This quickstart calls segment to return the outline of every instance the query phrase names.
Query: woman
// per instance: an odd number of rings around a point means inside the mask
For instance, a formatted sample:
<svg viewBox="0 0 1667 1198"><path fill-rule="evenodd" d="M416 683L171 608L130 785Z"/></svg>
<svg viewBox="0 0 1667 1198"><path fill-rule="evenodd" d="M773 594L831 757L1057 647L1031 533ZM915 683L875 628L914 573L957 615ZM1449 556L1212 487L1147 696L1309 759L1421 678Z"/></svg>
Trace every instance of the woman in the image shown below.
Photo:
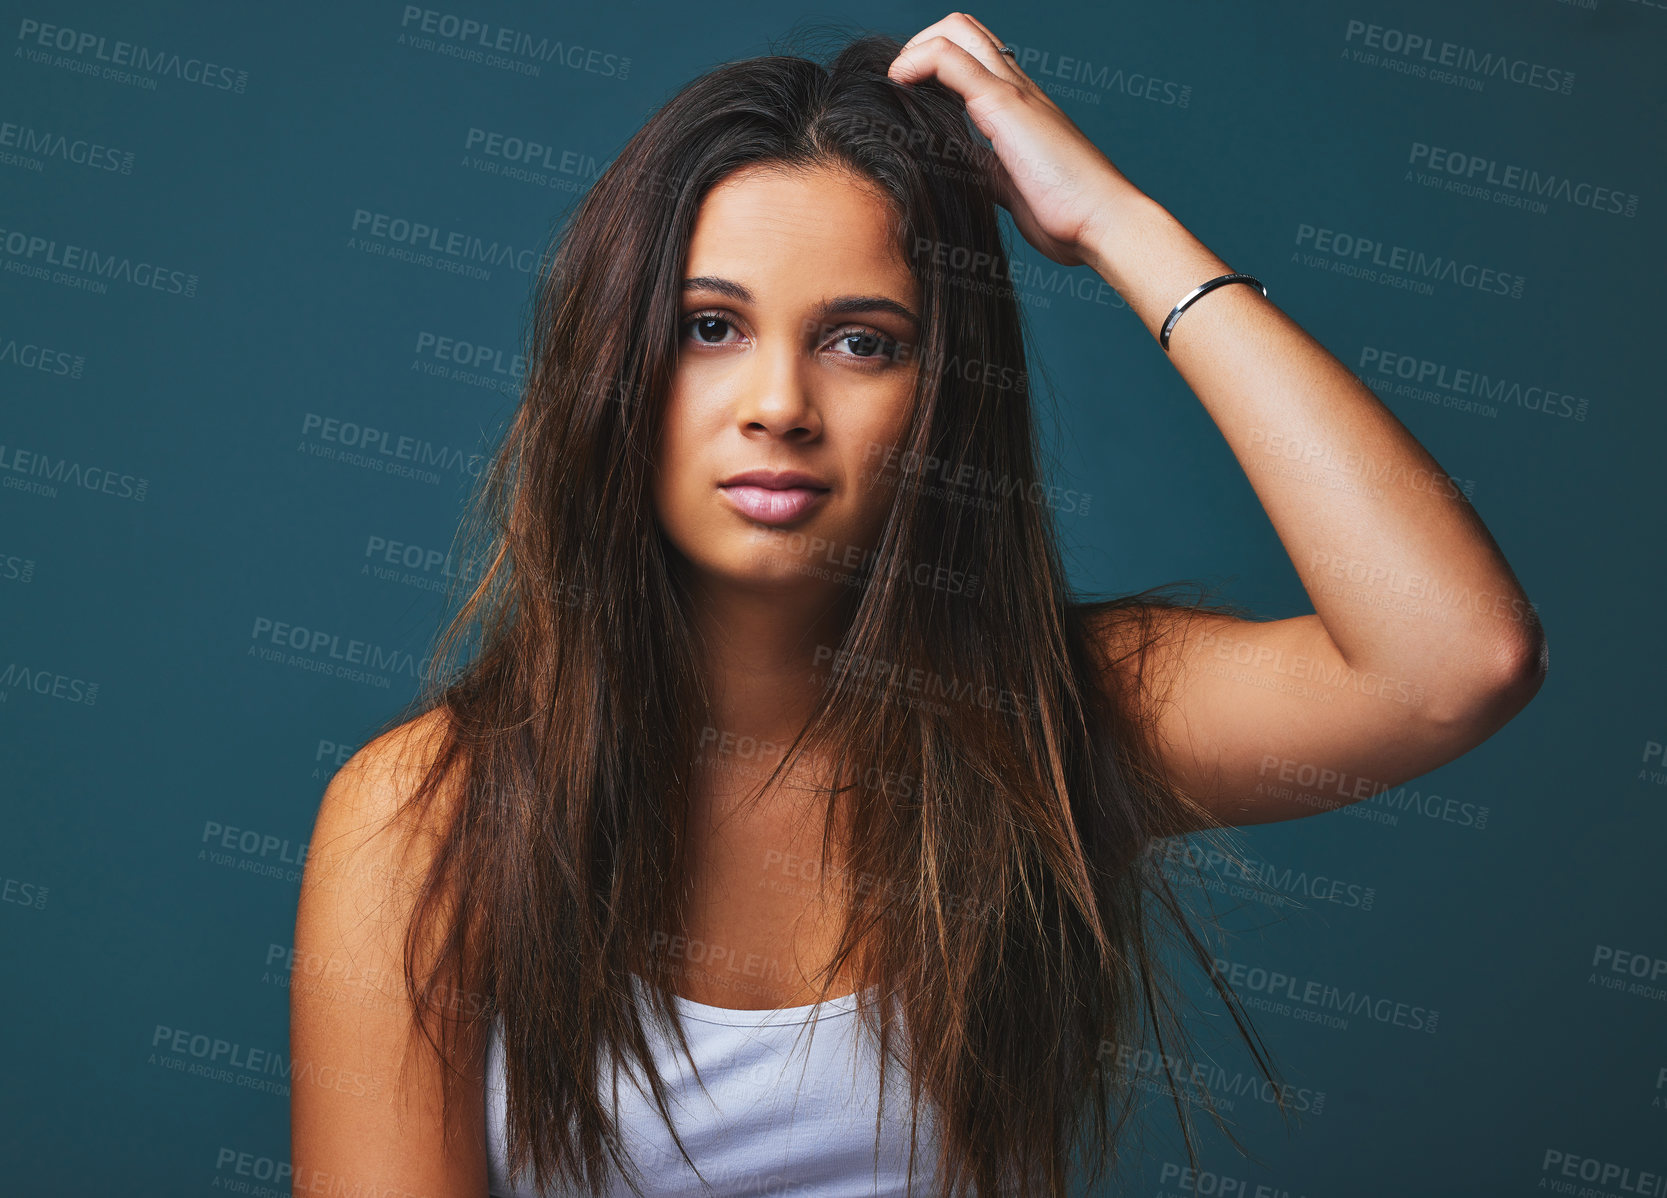
<svg viewBox="0 0 1667 1198"><path fill-rule="evenodd" d="M320 806L297 923L296 950L329 962L330 985L292 998L296 1192L321 1181L429 1195L553 1192L676 1193L721 1192L904 1193L1000 1193L1061 1195L1115 1162L1137 1089L1117 1066L1120 1046L1145 1043L1185 1060L1159 927L1210 964L1149 851L1161 838L1314 814L1431 770L1488 738L1535 694L1545 667L1544 637L1509 567L1456 486L1373 395L1253 286L1235 282L1180 300L1230 269L1117 171L973 18L956 12L910 40L857 39L828 67L779 55L728 65L693 82L651 118L577 208L541 289L525 397L485 486L476 527L485 567L435 660L474 650L340 771ZM1023 341L994 208L999 201L1034 248L1062 266L1089 265L1122 295L1196 393L1236 453L1314 602L1315 614L1265 622L1150 591L1087 603L1068 589L1036 460ZM1210 975L1265 1072L1270 1069L1230 989ZM1266 785L1282 774L1325 773L1323 793ZM1430 603L1408 604L1405 579L1429 579ZM1191 1152L1187 1094L1174 1101Z"/></svg>

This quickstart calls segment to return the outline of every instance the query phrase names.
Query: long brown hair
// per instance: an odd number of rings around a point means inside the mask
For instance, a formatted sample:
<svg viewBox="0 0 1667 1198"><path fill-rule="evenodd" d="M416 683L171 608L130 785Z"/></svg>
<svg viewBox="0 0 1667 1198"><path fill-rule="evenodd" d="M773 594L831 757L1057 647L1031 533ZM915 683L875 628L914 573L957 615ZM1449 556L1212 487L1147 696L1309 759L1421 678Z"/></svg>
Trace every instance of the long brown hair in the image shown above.
<svg viewBox="0 0 1667 1198"><path fill-rule="evenodd" d="M557 231L532 307L525 392L460 531L469 589L441 637L421 694L385 728L442 709L444 741L403 811L423 817L444 778L457 784L409 930L405 972L418 1032L449 1063L462 1025L501 1019L511 1171L582 1192L602 1184L611 1159L638 1188L599 1083L602 1058L635 1056L670 1127L664 1088L651 1060L637 984L682 1046L663 929L681 926L691 768L711 719L691 614L686 564L657 529L649 486L661 405L674 370L686 252L703 195L733 171L753 164L842 166L882 188L923 299L918 379L904 452L889 460L897 487L879 542L843 580L844 639L824 648L818 705L777 771L807 752L829 763L821 879L836 881L846 922L828 978L849 963L875 991L859 1010L884 1062L908 1070L912 1133L927 1102L940 1135L943 1194L1064 1194L1078 1144L1089 1180L1116 1161L1139 1088L1105 1047L1155 1042L1161 1061L1185 1059L1167 947L1178 944L1202 964L1271 1083L1265 1051L1150 851L1155 840L1221 827L1166 778L1151 744L1150 717L1109 674L1136 678L1159 633L1153 610L1202 609L1157 590L1084 602L1067 584L1039 463L1019 308L1003 280L1008 261L993 199L977 167L989 159L954 92L933 82L902 88L884 74L901 43L872 34L851 39L828 64L777 53L725 65L692 81L649 118ZM1103 661L1098 634L1115 625L1135 632L1123 662ZM936 679L941 702L923 702L895 680ZM1190 1094L1171 1089L1193 1163ZM442 972L470 1003L433 1001ZM437 943L443 958L422 972L418 946ZM447 1110L464 1075L451 1069L444 1088Z"/></svg>

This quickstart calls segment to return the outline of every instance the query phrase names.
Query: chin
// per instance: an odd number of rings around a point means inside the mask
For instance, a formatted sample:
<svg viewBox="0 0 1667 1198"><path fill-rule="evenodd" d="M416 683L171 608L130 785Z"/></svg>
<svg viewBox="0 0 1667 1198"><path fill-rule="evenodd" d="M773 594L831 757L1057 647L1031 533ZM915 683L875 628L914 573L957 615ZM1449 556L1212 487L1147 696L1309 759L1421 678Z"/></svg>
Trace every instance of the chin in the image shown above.
<svg viewBox="0 0 1667 1198"><path fill-rule="evenodd" d="M748 540L729 561L725 574L735 582L755 586L766 586L789 590L838 588L851 574L837 556L825 548L827 542L807 527L789 530L770 529L763 535Z"/></svg>

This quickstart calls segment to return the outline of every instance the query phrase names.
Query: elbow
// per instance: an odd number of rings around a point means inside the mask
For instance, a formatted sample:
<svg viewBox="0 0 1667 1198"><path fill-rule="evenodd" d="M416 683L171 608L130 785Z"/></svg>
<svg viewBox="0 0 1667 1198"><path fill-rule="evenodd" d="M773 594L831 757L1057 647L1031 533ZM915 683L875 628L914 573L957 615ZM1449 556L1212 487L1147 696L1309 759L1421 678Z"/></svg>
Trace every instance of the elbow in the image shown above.
<svg viewBox="0 0 1667 1198"><path fill-rule="evenodd" d="M1543 629L1537 623L1513 662L1515 668L1511 684L1522 693L1523 705L1538 692L1545 679L1548 669L1548 645Z"/></svg>
<svg viewBox="0 0 1667 1198"><path fill-rule="evenodd" d="M1497 701L1509 704L1512 715L1524 707L1540 690L1548 670L1548 645L1544 629L1537 618L1515 623L1513 634L1500 640L1494 647L1492 689Z"/></svg>
<svg viewBox="0 0 1667 1198"><path fill-rule="evenodd" d="M1479 653L1465 685L1426 689L1426 695L1441 697L1425 704L1425 719L1467 743L1478 743L1493 734L1528 705L1543 685L1548 669L1548 648L1543 628L1537 623L1519 626L1510 636L1496 638Z"/></svg>

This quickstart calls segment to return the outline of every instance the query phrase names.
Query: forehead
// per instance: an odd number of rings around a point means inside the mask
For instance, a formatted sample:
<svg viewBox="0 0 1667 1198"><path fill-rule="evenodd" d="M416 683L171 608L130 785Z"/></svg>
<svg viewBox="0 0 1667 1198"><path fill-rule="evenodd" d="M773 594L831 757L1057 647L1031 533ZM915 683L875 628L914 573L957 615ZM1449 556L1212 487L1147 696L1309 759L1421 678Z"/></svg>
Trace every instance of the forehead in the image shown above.
<svg viewBox="0 0 1667 1198"><path fill-rule="evenodd" d="M914 295L915 284L894 233L892 209L876 185L851 172L833 167L793 168L750 167L731 175L712 188L703 200L691 238L687 275L714 275L789 292L861 289L884 289Z"/></svg>

